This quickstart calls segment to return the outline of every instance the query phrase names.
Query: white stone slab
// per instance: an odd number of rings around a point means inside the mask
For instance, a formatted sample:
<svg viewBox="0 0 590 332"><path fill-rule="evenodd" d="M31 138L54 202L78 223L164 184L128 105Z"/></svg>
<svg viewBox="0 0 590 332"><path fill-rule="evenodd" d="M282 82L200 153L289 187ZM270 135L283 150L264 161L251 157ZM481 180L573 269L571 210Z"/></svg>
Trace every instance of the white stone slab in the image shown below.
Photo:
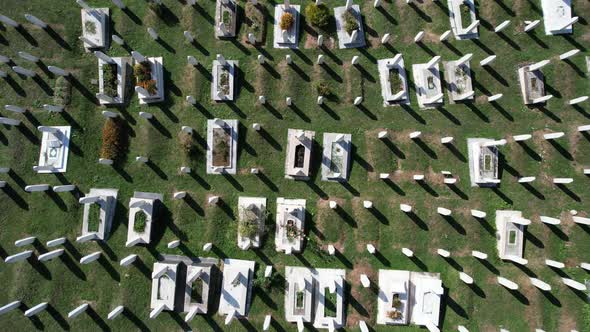
<svg viewBox="0 0 590 332"><path fill-rule="evenodd" d="M207 122L207 159L206 170L207 174L221 174L225 173L230 174L235 174L237 169L238 132L238 120L231 120L209 119ZM229 145L226 149L229 156L226 157L227 163L225 164L214 164L213 154L215 147L213 143L214 132L219 132L219 130L223 130L223 136L229 138Z"/></svg>
<svg viewBox="0 0 590 332"><path fill-rule="evenodd" d="M351 134L324 133L323 138L323 150L321 171L323 181L328 181L345 182L348 178L348 173L350 166Z"/></svg>
<svg viewBox="0 0 590 332"><path fill-rule="evenodd" d="M568 24L572 19L572 15L571 0L541 0L541 5L543 12L543 20L545 27L545 31L546 35L571 34L573 31L573 25Z"/></svg>
<svg viewBox="0 0 590 332"><path fill-rule="evenodd" d="M285 48L298 49L300 14L300 5L289 5L288 8L283 4L278 4L274 7L273 30L273 47L278 48L287 49ZM280 19L284 12L287 12L293 15L294 21L290 29L289 28L284 35L282 30L279 25Z"/></svg>

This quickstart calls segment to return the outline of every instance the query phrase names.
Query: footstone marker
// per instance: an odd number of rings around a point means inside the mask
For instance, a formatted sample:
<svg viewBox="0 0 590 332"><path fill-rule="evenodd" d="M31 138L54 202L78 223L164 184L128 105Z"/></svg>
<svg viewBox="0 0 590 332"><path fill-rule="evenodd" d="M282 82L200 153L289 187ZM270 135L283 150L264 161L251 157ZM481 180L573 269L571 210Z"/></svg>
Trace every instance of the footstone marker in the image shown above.
<svg viewBox="0 0 590 332"><path fill-rule="evenodd" d="M14 263L26 260L27 259L32 256L33 251L32 250L28 250L20 253L9 256L4 259L5 263Z"/></svg>
<svg viewBox="0 0 590 332"><path fill-rule="evenodd" d="M137 254L132 254L127 256L120 261L120 266L128 266L135 262L137 260L138 256Z"/></svg>
<svg viewBox="0 0 590 332"><path fill-rule="evenodd" d="M88 264L95 261L99 259L102 253L99 251L98 251L85 256L80 259L80 264Z"/></svg>
<svg viewBox="0 0 590 332"><path fill-rule="evenodd" d="M55 249L57 250L50 251L46 253L42 254L38 256L38 260L41 262L48 261L60 256L64 253L64 249Z"/></svg>
<svg viewBox="0 0 590 332"><path fill-rule="evenodd" d="M115 308L108 314L107 319L112 320L119 316L124 310L124 306L120 305Z"/></svg>
<svg viewBox="0 0 590 332"><path fill-rule="evenodd" d="M25 14L24 16L26 20L30 22L30 23L39 27L43 29L47 28L48 26L45 22L30 14Z"/></svg>
<svg viewBox="0 0 590 332"><path fill-rule="evenodd" d="M73 310L68 313L68 318L70 318L71 319L76 317L83 313L88 309L89 305L86 303L79 306Z"/></svg>
<svg viewBox="0 0 590 332"><path fill-rule="evenodd" d="M47 302L43 302L41 303L36 305L25 311L24 315L26 316L24 317L30 317L35 315L41 312L47 308L48 307L48 303Z"/></svg>
<svg viewBox="0 0 590 332"><path fill-rule="evenodd" d="M7 304L1 307L0 308L0 315L7 313L15 309L20 307L21 303L21 301L14 301L12 302Z"/></svg>
<svg viewBox="0 0 590 332"><path fill-rule="evenodd" d="M32 244L33 243L36 241L36 237L32 236L30 237L29 237L21 239L15 241L14 244L17 247L21 247Z"/></svg>

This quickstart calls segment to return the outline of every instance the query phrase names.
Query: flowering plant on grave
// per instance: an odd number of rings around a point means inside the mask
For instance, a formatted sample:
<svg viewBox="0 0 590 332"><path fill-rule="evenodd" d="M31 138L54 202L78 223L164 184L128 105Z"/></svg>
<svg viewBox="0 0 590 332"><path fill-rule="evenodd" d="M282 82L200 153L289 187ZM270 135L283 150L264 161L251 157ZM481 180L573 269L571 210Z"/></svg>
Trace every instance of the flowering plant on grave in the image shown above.
<svg viewBox="0 0 590 332"><path fill-rule="evenodd" d="M287 12L286 12L284 13L283 13L280 19L279 25L282 30L289 30L292 26L294 22L294 18L292 14Z"/></svg>

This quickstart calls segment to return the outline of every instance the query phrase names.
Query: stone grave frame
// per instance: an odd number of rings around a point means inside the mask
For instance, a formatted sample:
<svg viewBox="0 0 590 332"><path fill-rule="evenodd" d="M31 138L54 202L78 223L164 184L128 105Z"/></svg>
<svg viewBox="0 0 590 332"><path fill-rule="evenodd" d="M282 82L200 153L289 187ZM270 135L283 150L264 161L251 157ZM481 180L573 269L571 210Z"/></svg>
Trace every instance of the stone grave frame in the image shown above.
<svg viewBox="0 0 590 332"><path fill-rule="evenodd" d="M71 131L71 126L51 126L51 128L58 130L54 133L46 131L42 131L42 136L40 149L38 166L41 168L36 171L40 174L59 173L65 173L67 169L69 150ZM53 167L50 169L47 167Z"/></svg>
<svg viewBox="0 0 590 332"><path fill-rule="evenodd" d="M109 47L110 37L110 12L109 8L92 8L90 9L81 9L82 36L84 40L83 41L84 48L86 52L90 52L92 50L101 49L106 51Z"/></svg>
<svg viewBox="0 0 590 332"><path fill-rule="evenodd" d="M265 224L267 217L267 205L265 197L250 197L240 196L238 199L238 222L237 241L238 247L246 251L250 246L254 248L259 248L261 244L261 239L263 236L265 229ZM246 226L241 225L246 222L253 216L255 216L258 227L254 236L250 236L241 234L241 228Z"/></svg>
<svg viewBox="0 0 590 332"><path fill-rule="evenodd" d="M207 121L207 161L206 165L207 169L207 174L235 174L237 167L238 132L238 120L231 120L211 119ZM222 160L226 160L227 164L216 164L219 146L224 142L218 142L219 139L225 139L229 141L226 148L228 156Z"/></svg>
<svg viewBox="0 0 590 332"><path fill-rule="evenodd" d="M286 199L280 196L277 200L277 204L275 241L276 251L283 251L288 254L301 252L303 248L303 244L305 227L306 201L305 199Z"/></svg>
<svg viewBox="0 0 590 332"><path fill-rule="evenodd" d="M458 40L475 39L479 38L478 27L468 30L473 23L477 21L477 17L475 5L473 0L448 0L449 16L451 28L456 39ZM462 12L468 9L470 13ZM465 17L467 14L469 18Z"/></svg>
<svg viewBox="0 0 590 332"><path fill-rule="evenodd" d="M190 313L194 311L198 314L207 314L209 305L209 296L211 292L212 279L211 277L212 269L211 265L187 265L186 267L185 286L185 292L183 312ZM200 291L201 301L193 301L193 289L197 282L200 283L201 287ZM200 271L201 274L194 280L190 282L189 278L193 273L197 273Z"/></svg>
<svg viewBox="0 0 590 332"><path fill-rule="evenodd" d="M285 309L285 320L288 322L295 323L300 319L304 322L312 322L313 308L314 304L313 300L314 296L315 281L311 269L304 267L285 266L285 276L287 287L285 287L285 299L284 303Z"/></svg>
<svg viewBox="0 0 590 332"><path fill-rule="evenodd" d="M218 313L222 315L230 315L235 311L236 318L247 317L249 310L252 293L252 285L253 275L255 268L255 261L234 259L224 259L222 287Z"/></svg>
<svg viewBox="0 0 590 332"><path fill-rule="evenodd" d="M143 105L143 104L156 103L164 101L165 97L164 85L163 62L163 57L150 57L145 61L149 62L151 70L151 79L156 82L156 90L155 94L143 94L142 92L138 92L139 103Z"/></svg>
<svg viewBox="0 0 590 332"><path fill-rule="evenodd" d="M152 282L150 304L150 309L154 309L164 304L166 311L173 311L175 307L176 283L178 275L177 276L178 268L178 263L169 263L155 262L153 266L153 271L156 271L167 266L168 270L164 274L156 278L152 278Z"/></svg>
<svg viewBox="0 0 590 332"><path fill-rule="evenodd" d="M534 100L545 96L545 87L544 76L543 72L539 69L533 71L529 70L531 63L519 66L518 70L519 82L524 104L526 105L539 104L544 104L547 102L539 103L535 103Z"/></svg>
<svg viewBox="0 0 590 332"><path fill-rule="evenodd" d="M500 259L504 260L509 259L510 261L512 257L523 258L524 240L524 225L513 222L515 220L522 219L522 212L518 211L504 210L497 210L495 217L495 224L497 232L497 245L498 255Z"/></svg>
<svg viewBox="0 0 590 332"><path fill-rule="evenodd" d="M105 98L102 96L97 95L100 105L118 105L126 103L127 81L132 63L132 58L126 57L113 57L113 64L108 63L102 59L98 58L99 94L104 95L111 98ZM109 96L105 94L104 69L104 65L111 65L116 66L117 88L117 96Z"/></svg>
<svg viewBox="0 0 590 332"><path fill-rule="evenodd" d="M135 192L129 203L128 228L128 232L126 246L129 247L139 244L149 244L151 240L152 225L156 221L157 217L158 208L157 204L163 200L163 195L155 193ZM136 230L136 218L139 213L145 214L145 223L143 231Z"/></svg>
<svg viewBox="0 0 590 332"><path fill-rule="evenodd" d="M296 129L288 129L287 146L286 152L287 152L285 163L285 178L299 180L309 180L310 176L311 160L312 153L314 142L315 132L311 131Z"/></svg>
<svg viewBox="0 0 590 332"><path fill-rule="evenodd" d="M218 60L214 60L212 70L211 96L214 101L234 101L234 95L236 76L236 70L238 65L238 61L226 60L226 64L222 65ZM227 78L228 82L227 83L227 88L225 93L219 84L223 82ZM227 75L225 79L223 75Z"/></svg>
<svg viewBox="0 0 590 332"><path fill-rule="evenodd" d="M468 138L467 142L468 148L469 169L470 173L471 186L490 187L496 186L500 180L499 175L499 165L498 148L495 146L485 146L485 143L495 142L494 140L485 138Z"/></svg>
<svg viewBox="0 0 590 332"><path fill-rule="evenodd" d="M442 83L440 77L439 63L437 63L434 69L427 68L427 64L414 64L412 68L418 102L420 108L433 108L442 105L444 102L444 96L442 92Z"/></svg>
<svg viewBox="0 0 590 332"><path fill-rule="evenodd" d="M379 269L379 287L377 299L378 301L377 324L382 325L408 325L410 313L410 271L394 270L387 270ZM396 314L388 314L392 311L399 312L398 317L393 316Z"/></svg>
<svg viewBox="0 0 590 332"><path fill-rule="evenodd" d="M346 182L348 178L348 172L350 168L351 134L329 133L323 133L323 152L321 169L322 175L322 181Z"/></svg>
<svg viewBox="0 0 590 332"><path fill-rule="evenodd" d="M458 61L448 61L443 63L445 80L447 84L447 91L450 103L463 102L475 99L471 92L474 92L471 72L470 61L457 65Z"/></svg>
<svg viewBox="0 0 590 332"><path fill-rule="evenodd" d="M572 7L571 0L541 0L541 4L543 15L543 21L546 35L573 34L573 24L565 25L572 20Z"/></svg>
<svg viewBox="0 0 590 332"><path fill-rule="evenodd" d="M298 48L300 24L300 5L294 5L290 4L287 6L284 4L277 4L275 7L273 23L273 47L283 49L296 49ZM280 25L280 19L284 13L290 13L294 19L293 25L287 30L284 36Z"/></svg>
<svg viewBox="0 0 590 332"><path fill-rule="evenodd" d="M215 33L215 37L218 39L225 38L235 38L236 36L237 25L238 11L238 3L234 0L217 0L215 10L215 25L214 29ZM225 31L220 31L220 23L224 23ZM228 13L229 17L229 23L224 17L225 13Z"/></svg>
<svg viewBox="0 0 590 332"><path fill-rule="evenodd" d="M336 21L336 25L338 41L340 49L351 48L361 48L366 46L362 16L359 5L353 4L347 10L346 6L334 7L334 17ZM348 10L354 17L358 26L358 32L356 37L353 41L352 35L348 33L345 29L345 23L343 17L342 17Z"/></svg>
<svg viewBox="0 0 590 332"><path fill-rule="evenodd" d="M93 197L100 197L100 200L94 203L84 204L83 216L82 235L80 236L85 236L96 232L96 239L106 241L109 237L113 219L115 214L118 194L118 189L103 189L91 188L89 192L86 196ZM91 205L96 204L100 205L98 230L96 231L89 229L89 220Z"/></svg>
<svg viewBox="0 0 590 332"><path fill-rule="evenodd" d="M330 322L333 322L334 329L340 329L346 325L345 314L345 303L344 298L345 294L345 279L346 273L344 269L316 269L314 276L316 280L315 289L315 306L314 327L320 329L325 329L330 328ZM326 316L326 292L333 293L336 298L335 308L336 316Z"/></svg>
<svg viewBox="0 0 590 332"><path fill-rule="evenodd" d="M401 54L397 54L394 58L378 60L378 67L380 79L382 97L384 106L390 106L403 104L408 105L410 104L410 100L408 90L407 74L405 70L403 58ZM396 84L399 79L400 89L396 91L392 91L392 84ZM397 76L391 76L392 73Z"/></svg>

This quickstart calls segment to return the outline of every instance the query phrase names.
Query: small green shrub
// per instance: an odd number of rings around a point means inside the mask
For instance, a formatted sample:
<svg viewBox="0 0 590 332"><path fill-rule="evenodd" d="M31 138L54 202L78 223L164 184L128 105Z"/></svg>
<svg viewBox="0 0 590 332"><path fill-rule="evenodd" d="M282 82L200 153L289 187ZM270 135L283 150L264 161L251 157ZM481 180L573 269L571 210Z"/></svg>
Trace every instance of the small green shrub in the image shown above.
<svg viewBox="0 0 590 332"><path fill-rule="evenodd" d="M231 24L232 19L232 15L230 11L228 10L222 10L222 21L226 27L229 27Z"/></svg>
<svg viewBox="0 0 590 332"><path fill-rule="evenodd" d="M342 19L344 22L344 28L346 32L350 35L355 30L359 29L359 26L355 16L353 13L353 11L349 9L345 11L342 15Z"/></svg>
<svg viewBox="0 0 590 332"><path fill-rule="evenodd" d="M86 32L93 35L96 33L96 24L92 21L86 21L84 25L85 29Z"/></svg>
<svg viewBox="0 0 590 332"><path fill-rule="evenodd" d="M56 79L54 93L54 103L59 106L66 106L70 104L71 100L71 86L70 82L66 79L61 76Z"/></svg>
<svg viewBox="0 0 590 332"><path fill-rule="evenodd" d="M294 18L292 14L287 12L284 12L280 19L279 25L282 30L289 30L292 26L294 22Z"/></svg>
<svg viewBox="0 0 590 332"><path fill-rule="evenodd" d="M98 232L99 228L100 220L100 205L97 203L93 203L89 205L89 209L87 222L88 224L88 232Z"/></svg>
<svg viewBox="0 0 590 332"><path fill-rule="evenodd" d="M143 233L145 230L147 221L147 217L145 213L141 211L137 211L135 215L134 226L134 231L138 233Z"/></svg>
<svg viewBox="0 0 590 332"><path fill-rule="evenodd" d="M324 29L328 26L330 18L330 12L327 6L323 4L317 5L315 3L311 3L305 8L306 18L310 23L313 26L320 29Z"/></svg>
<svg viewBox="0 0 590 332"><path fill-rule="evenodd" d="M328 84L326 82L322 81L318 82L315 84L316 90L319 96L323 96L326 97L330 95L331 93L331 91Z"/></svg>
<svg viewBox="0 0 590 332"><path fill-rule="evenodd" d="M103 86L104 94L113 97L117 96L117 64L105 64L102 66L103 76Z"/></svg>

